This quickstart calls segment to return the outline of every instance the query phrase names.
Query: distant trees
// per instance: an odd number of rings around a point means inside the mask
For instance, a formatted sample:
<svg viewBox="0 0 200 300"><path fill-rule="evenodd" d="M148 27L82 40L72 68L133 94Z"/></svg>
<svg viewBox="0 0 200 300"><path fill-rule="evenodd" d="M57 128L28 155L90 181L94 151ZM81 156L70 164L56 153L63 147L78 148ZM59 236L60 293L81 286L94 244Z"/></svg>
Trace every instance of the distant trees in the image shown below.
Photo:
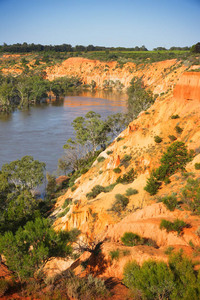
<svg viewBox="0 0 200 300"><path fill-rule="evenodd" d="M190 52L196 53L200 53L200 42L198 42L198 43L192 46L190 50L192 51Z"/></svg>

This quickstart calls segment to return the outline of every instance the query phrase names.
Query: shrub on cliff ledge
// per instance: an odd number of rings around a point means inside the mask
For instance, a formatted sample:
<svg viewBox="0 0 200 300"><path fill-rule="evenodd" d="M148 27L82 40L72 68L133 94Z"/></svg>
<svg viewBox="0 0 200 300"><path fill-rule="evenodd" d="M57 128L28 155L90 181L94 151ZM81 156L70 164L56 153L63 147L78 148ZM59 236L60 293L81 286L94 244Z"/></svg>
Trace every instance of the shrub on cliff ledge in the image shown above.
<svg viewBox="0 0 200 300"><path fill-rule="evenodd" d="M144 189L152 195L156 194L161 184L161 181L165 181L166 179L177 171L179 170L184 171L185 169L185 165L191 160L191 156L190 156L184 143L182 142L177 141L173 143L167 148L167 150L163 155L160 161L161 161L161 166L155 170L152 171L150 177L147 181L147 183Z"/></svg>
<svg viewBox="0 0 200 300"><path fill-rule="evenodd" d="M113 205L111 209L111 210L119 213L125 209L129 202L128 198L121 194L116 194L115 196L116 200Z"/></svg>
<svg viewBox="0 0 200 300"><path fill-rule="evenodd" d="M122 238L121 236L121 241L122 241L124 245L128 246L132 246L141 245L144 243L144 239L139 236L139 235L132 232L125 232L123 236Z"/></svg>

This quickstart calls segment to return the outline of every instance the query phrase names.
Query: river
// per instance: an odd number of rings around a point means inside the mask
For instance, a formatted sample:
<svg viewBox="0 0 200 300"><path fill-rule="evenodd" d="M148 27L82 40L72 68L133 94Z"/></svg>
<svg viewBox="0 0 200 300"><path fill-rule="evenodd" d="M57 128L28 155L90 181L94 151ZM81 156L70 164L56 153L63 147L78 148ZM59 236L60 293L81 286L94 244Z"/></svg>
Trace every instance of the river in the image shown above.
<svg viewBox="0 0 200 300"><path fill-rule="evenodd" d="M126 103L127 95L125 94L99 91L95 93L87 92L83 92L76 95L68 95L61 101L48 104L42 104L32 107L28 110L17 110L9 115L0 115L0 169L4 163L5 164L17 159L21 159L24 155L30 155L41 162L45 162L47 171L51 173L56 172L58 159L63 155L63 146L68 139L73 136L73 129L71 124L74 119L79 116L83 116L89 111L94 111L100 114L104 118L111 114L126 111Z"/></svg>

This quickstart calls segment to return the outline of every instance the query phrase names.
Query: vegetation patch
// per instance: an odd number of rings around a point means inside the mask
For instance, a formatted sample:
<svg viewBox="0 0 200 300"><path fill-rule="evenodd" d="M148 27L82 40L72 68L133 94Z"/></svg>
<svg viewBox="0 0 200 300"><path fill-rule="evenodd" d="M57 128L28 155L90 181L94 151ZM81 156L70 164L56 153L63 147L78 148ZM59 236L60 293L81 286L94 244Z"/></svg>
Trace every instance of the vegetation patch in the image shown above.
<svg viewBox="0 0 200 300"><path fill-rule="evenodd" d="M183 220L177 219L173 222L163 219L160 224L160 229L166 229L167 232L176 231L177 231L178 235L180 235L183 229L184 228L188 226Z"/></svg>
<svg viewBox="0 0 200 300"><path fill-rule="evenodd" d="M166 206L168 210L173 211L174 211L178 204L178 203L177 199L175 195L170 195L172 196L166 196L162 198L161 199L161 200L165 206Z"/></svg>
<svg viewBox="0 0 200 300"><path fill-rule="evenodd" d="M195 163L195 168L196 170L200 170L200 163Z"/></svg>
<svg viewBox="0 0 200 300"><path fill-rule="evenodd" d="M200 215L200 200L199 202L200 196L200 180L198 179L189 178L187 181L187 183L182 192L181 199L186 205L187 208L195 214Z"/></svg>
<svg viewBox="0 0 200 300"><path fill-rule="evenodd" d="M126 196L130 196L133 195L138 194L138 190L137 189L129 188L126 190Z"/></svg>
<svg viewBox="0 0 200 300"><path fill-rule="evenodd" d="M161 137L157 136L156 137L155 135L154 140L156 143L161 143L163 139Z"/></svg>
<svg viewBox="0 0 200 300"><path fill-rule="evenodd" d="M145 299L149 300L158 299L185 299L183 300L192 299L200 299L200 283L199 281L200 271L195 271L192 261L185 257L180 251L179 253L170 254L169 260L169 264L162 262L158 262L151 260L144 262L142 266L138 265L135 261L127 263L124 269L124 276L123 281L126 286L130 288L132 292L135 299Z"/></svg>
<svg viewBox="0 0 200 300"><path fill-rule="evenodd" d="M121 169L118 167L112 170L116 173L121 173Z"/></svg>
<svg viewBox="0 0 200 300"><path fill-rule="evenodd" d="M181 117L177 114L176 115L172 115L171 118L172 119L177 119Z"/></svg>
<svg viewBox="0 0 200 300"><path fill-rule="evenodd" d="M177 125L175 128L176 132L179 134L181 134L183 130L182 128Z"/></svg>
<svg viewBox="0 0 200 300"><path fill-rule="evenodd" d="M124 183L124 184L133 182L136 177L136 174L133 168L128 172L126 173L122 176L121 175L117 178L116 183Z"/></svg>
<svg viewBox="0 0 200 300"><path fill-rule="evenodd" d="M117 194L116 193L115 198L116 199L113 205L112 206L111 210L116 212L119 213L123 211L125 209L129 202L129 199L125 196L121 194Z"/></svg>
<svg viewBox="0 0 200 300"><path fill-rule="evenodd" d="M129 246L133 246L140 245L144 244L144 239L139 236L139 235L132 232L125 232L123 236L122 238L121 236L121 241L122 241L124 245Z"/></svg>

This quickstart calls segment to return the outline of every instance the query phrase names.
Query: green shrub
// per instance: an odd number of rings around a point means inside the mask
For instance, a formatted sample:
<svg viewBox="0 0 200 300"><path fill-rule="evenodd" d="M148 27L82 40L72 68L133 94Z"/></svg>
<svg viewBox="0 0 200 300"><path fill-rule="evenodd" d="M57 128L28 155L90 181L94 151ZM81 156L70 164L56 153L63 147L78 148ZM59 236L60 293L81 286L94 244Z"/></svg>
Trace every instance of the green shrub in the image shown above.
<svg viewBox="0 0 200 300"><path fill-rule="evenodd" d="M72 200L72 198L68 198L66 199L65 200L65 201L63 205L62 206L63 210L64 209L70 204L71 204Z"/></svg>
<svg viewBox="0 0 200 300"><path fill-rule="evenodd" d="M124 139L125 138L119 137L115 140L118 142Z"/></svg>
<svg viewBox="0 0 200 300"><path fill-rule="evenodd" d="M200 236L200 226L199 226L196 231L196 234L199 238Z"/></svg>
<svg viewBox="0 0 200 300"><path fill-rule="evenodd" d="M86 196L88 199L92 199L96 197L96 196L102 192L105 192L105 187L104 187L100 185L97 185L93 187L91 191L92 192L87 193Z"/></svg>
<svg viewBox="0 0 200 300"><path fill-rule="evenodd" d="M171 254L174 249L174 247L173 246L169 246L165 251L164 253L167 255L171 255Z"/></svg>
<svg viewBox="0 0 200 300"><path fill-rule="evenodd" d="M195 168L196 170L200 170L200 163L195 163Z"/></svg>
<svg viewBox="0 0 200 300"><path fill-rule="evenodd" d="M85 167L81 169L80 172L82 174L84 174L88 172L89 168L90 167Z"/></svg>
<svg viewBox="0 0 200 300"><path fill-rule="evenodd" d="M168 209L171 211L174 211L178 203L176 196L172 195L170 196L166 196L161 199L161 200L163 203L167 208Z"/></svg>
<svg viewBox="0 0 200 300"><path fill-rule="evenodd" d="M126 191L126 196L130 196L133 195L138 194L138 190L132 188L128 188Z"/></svg>
<svg viewBox="0 0 200 300"><path fill-rule="evenodd" d="M114 183L112 184L111 184L105 187L105 191L106 193L112 191L113 189L117 184L118 183Z"/></svg>
<svg viewBox="0 0 200 300"><path fill-rule="evenodd" d="M174 135L170 135L168 136L171 141L174 141L178 139L174 136Z"/></svg>
<svg viewBox="0 0 200 300"><path fill-rule="evenodd" d="M133 182L136 176L134 169L132 168L131 170L122 176L119 176L116 181L116 183L129 183Z"/></svg>
<svg viewBox="0 0 200 300"><path fill-rule="evenodd" d="M130 161L132 157L130 156L132 155L125 154L122 160L126 162L126 161Z"/></svg>
<svg viewBox="0 0 200 300"><path fill-rule="evenodd" d="M115 260L113 259L118 260L119 259L119 255L120 255L119 249L111 251L110 250L109 256L110 254L111 260Z"/></svg>
<svg viewBox="0 0 200 300"><path fill-rule="evenodd" d="M111 210L119 213L125 209L129 202L128 198L121 194L116 194L115 196L116 200L112 206Z"/></svg>
<svg viewBox="0 0 200 300"><path fill-rule="evenodd" d="M132 290L134 294L138 294L141 296L134 299L147 299L151 300L158 299L168 299L169 295L173 292L175 286L173 282L174 281L174 277L172 272L169 268L166 263L162 262L157 262L150 260L143 263L141 267L135 262L130 262L125 265L124 272L123 283Z"/></svg>
<svg viewBox="0 0 200 300"><path fill-rule="evenodd" d="M72 192L76 190L77 188L76 184L75 186L74 184L71 188L71 190Z"/></svg>
<svg viewBox="0 0 200 300"><path fill-rule="evenodd" d="M187 227L187 224L182 220L177 219L173 222L171 222L167 220L163 219L160 224L160 229L163 230L161 229L166 229L167 232L173 231L177 231L179 235L180 235L180 234L183 229L183 228Z"/></svg>
<svg viewBox="0 0 200 300"><path fill-rule="evenodd" d="M159 188L161 184L159 181L158 183L158 181L154 175L154 173L151 173L150 178L147 179L147 182L145 188L144 186L144 190L146 190L151 196L157 194Z"/></svg>
<svg viewBox="0 0 200 300"><path fill-rule="evenodd" d="M157 136L156 137L155 135L154 140L156 143L161 143L163 139L161 137Z"/></svg>
<svg viewBox="0 0 200 300"><path fill-rule="evenodd" d="M57 217L60 218L64 216L69 212L70 208L71 207L67 207L63 212L59 213Z"/></svg>
<svg viewBox="0 0 200 300"><path fill-rule="evenodd" d="M123 283L133 291L133 295L139 295L136 299L144 299L151 300L158 299L183 300L196 299L194 300L200 299L200 284L199 280L200 276L200 272L196 272L192 263L189 259L183 256L181 252L171 254L169 258L169 265L163 262L158 262L150 260L145 262L140 267L135 261L127 263L124 269Z"/></svg>
<svg viewBox="0 0 200 300"><path fill-rule="evenodd" d="M137 234L130 232L125 232L123 236L122 238L121 236L121 241L122 241L124 245L129 246L133 246L140 245L144 244L144 239L142 238Z"/></svg>
<svg viewBox="0 0 200 300"><path fill-rule="evenodd" d="M121 171L122 170L118 167L112 170L116 173L120 173Z"/></svg>
<svg viewBox="0 0 200 300"><path fill-rule="evenodd" d="M106 152L108 156L109 155L113 153L114 152L110 150Z"/></svg>
<svg viewBox="0 0 200 300"><path fill-rule="evenodd" d="M4 296L9 287L9 284L7 280L3 278L0 278L0 297Z"/></svg>
<svg viewBox="0 0 200 300"><path fill-rule="evenodd" d="M175 129L178 134L182 133L183 129L177 125L175 128Z"/></svg>
<svg viewBox="0 0 200 300"><path fill-rule="evenodd" d="M101 156L97 158L98 163L99 162L103 162L105 159L105 157Z"/></svg>
<svg viewBox="0 0 200 300"><path fill-rule="evenodd" d="M186 185L182 191L182 195L181 197L182 201L186 204L187 208L193 212L195 214L200 215L200 200L199 202L200 196L200 180L196 179L189 178Z"/></svg>
<svg viewBox="0 0 200 300"><path fill-rule="evenodd" d="M175 119L180 118L179 115L175 114L177 115L173 115L172 114L171 119Z"/></svg>

